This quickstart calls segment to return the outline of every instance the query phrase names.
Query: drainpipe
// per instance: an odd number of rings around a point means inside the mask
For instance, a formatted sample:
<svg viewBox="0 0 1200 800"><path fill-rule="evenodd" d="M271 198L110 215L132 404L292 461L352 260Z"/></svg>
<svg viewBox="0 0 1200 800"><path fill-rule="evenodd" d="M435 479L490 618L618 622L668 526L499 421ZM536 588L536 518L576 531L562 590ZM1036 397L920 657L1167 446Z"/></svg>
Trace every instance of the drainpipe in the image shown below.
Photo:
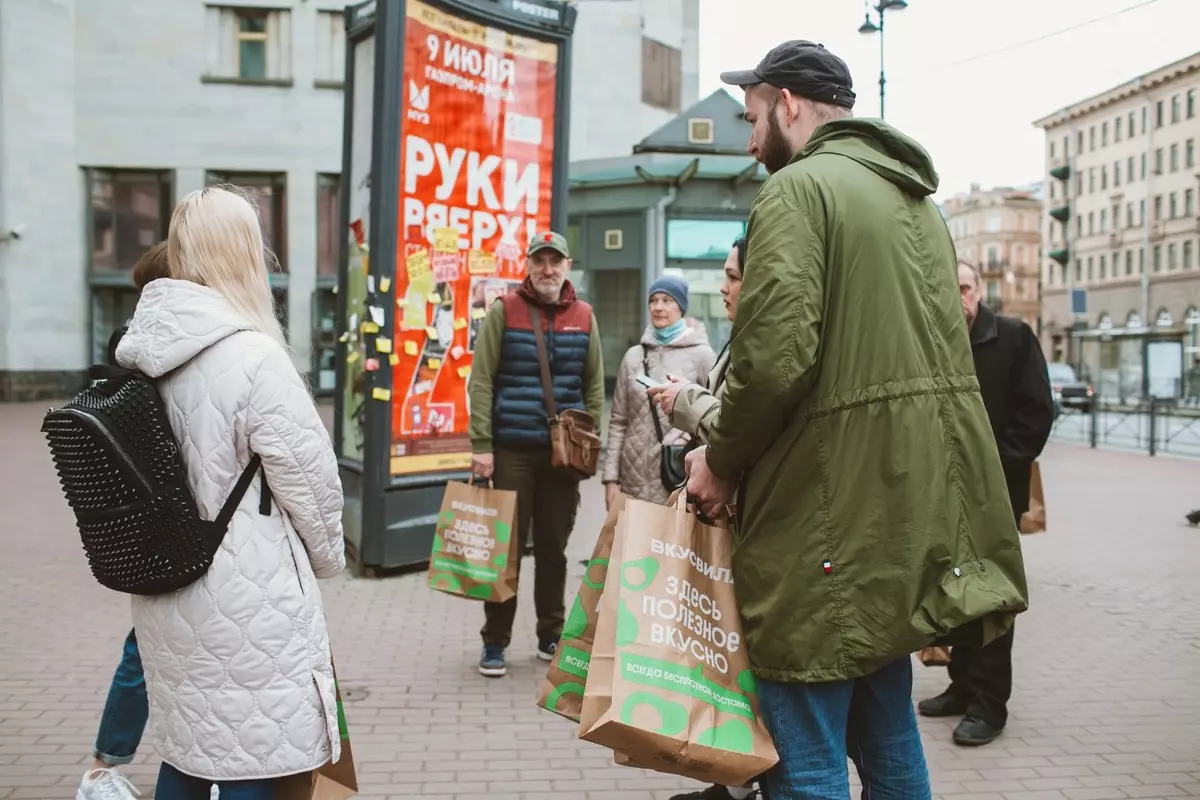
<svg viewBox="0 0 1200 800"><path fill-rule="evenodd" d="M1148 164L1146 187L1145 212L1143 216L1142 235L1142 245L1144 253L1144 266L1141 276L1141 306L1143 327L1148 327L1152 325L1150 318L1150 273L1153 267L1153 261L1150 243L1150 222L1153 211L1153 186L1155 177L1154 144L1154 136L1156 121L1154 115L1153 100L1142 84L1141 78L1137 78L1137 90L1144 95L1146 103L1144 108L1147 121L1147 142L1146 157Z"/></svg>
<svg viewBox="0 0 1200 800"><path fill-rule="evenodd" d="M647 269L644 273L647 278L647 286L664 273L666 261L666 228L667 208L675 201L678 192L676 186L670 186L651 209L648 222L647 251ZM647 303L642 303L643 327L649 324L649 311Z"/></svg>

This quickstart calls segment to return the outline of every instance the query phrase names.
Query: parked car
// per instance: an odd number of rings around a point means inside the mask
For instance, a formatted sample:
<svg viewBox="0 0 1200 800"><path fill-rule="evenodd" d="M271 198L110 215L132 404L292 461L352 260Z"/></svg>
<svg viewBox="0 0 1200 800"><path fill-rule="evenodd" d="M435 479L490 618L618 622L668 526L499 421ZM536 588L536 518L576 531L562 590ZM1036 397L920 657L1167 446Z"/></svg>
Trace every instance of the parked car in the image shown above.
<svg viewBox="0 0 1200 800"><path fill-rule="evenodd" d="M1094 389L1091 384L1079 379L1075 371L1070 365L1063 363L1049 363L1048 370L1057 414L1065 407L1077 409L1081 411L1090 412L1094 401Z"/></svg>

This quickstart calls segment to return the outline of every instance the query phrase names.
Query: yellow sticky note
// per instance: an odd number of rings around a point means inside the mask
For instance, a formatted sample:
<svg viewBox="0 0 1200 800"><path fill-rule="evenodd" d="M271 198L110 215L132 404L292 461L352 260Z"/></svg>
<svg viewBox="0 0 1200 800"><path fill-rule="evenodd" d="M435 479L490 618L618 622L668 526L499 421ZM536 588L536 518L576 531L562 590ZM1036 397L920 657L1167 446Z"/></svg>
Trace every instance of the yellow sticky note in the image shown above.
<svg viewBox="0 0 1200 800"><path fill-rule="evenodd" d="M454 253L458 252L459 246L459 232L457 228L447 228L434 228L434 248L436 252L450 253Z"/></svg>
<svg viewBox="0 0 1200 800"><path fill-rule="evenodd" d="M361 332L369 334L375 334L379 332L379 326L372 321L364 321L361 326Z"/></svg>
<svg viewBox="0 0 1200 800"><path fill-rule="evenodd" d="M496 272L496 265L495 256L482 250L472 250L468 255L468 272L471 274L491 274Z"/></svg>
<svg viewBox="0 0 1200 800"><path fill-rule="evenodd" d="M423 275L431 274L430 256L427 250L420 250L407 256L406 261L406 270L411 284L416 281Z"/></svg>
<svg viewBox="0 0 1200 800"><path fill-rule="evenodd" d="M390 365L394 367L399 364L400 359L398 354L393 352L389 356L388 360Z"/></svg>
<svg viewBox="0 0 1200 800"><path fill-rule="evenodd" d="M471 314L471 318L475 320L479 320L484 319L487 315L487 311L482 308L477 308L472 310Z"/></svg>
<svg viewBox="0 0 1200 800"><path fill-rule="evenodd" d="M410 296L414 294L421 296L426 296L434 291L435 284L434 277L431 271L418 276L411 281L409 287L409 292Z"/></svg>
<svg viewBox="0 0 1200 800"><path fill-rule="evenodd" d="M338 339L339 342L344 343L348 342L350 337L350 333L345 331Z"/></svg>
<svg viewBox="0 0 1200 800"><path fill-rule="evenodd" d="M470 366L463 366L458 369L457 372L460 377L464 378L470 375L471 371Z"/></svg>
<svg viewBox="0 0 1200 800"><path fill-rule="evenodd" d="M411 356L416 356L419 351L418 345L412 341L405 341L404 348L405 354Z"/></svg>
<svg viewBox="0 0 1200 800"><path fill-rule="evenodd" d="M457 318L454 322L454 330L461 330L465 329L468 325L468 321L463 318Z"/></svg>
<svg viewBox="0 0 1200 800"><path fill-rule="evenodd" d="M379 353L392 353L392 340L384 337L378 337L376 340L376 348Z"/></svg>
<svg viewBox="0 0 1200 800"><path fill-rule="evenodd" d="M442 298L440 294L435 292L428 295L428 303L435 305L440 305L442 302Z"/></svg>
<svg viewBox="0 0 1200 800"><path fill-rule="evenodd" d="M396 302L397 307L402 309L408 306L408 299L405 297L397 297Z"/></svg>
<svg viewBox="0 0 1200 800"><path fill-rule="evenodd" d="M387 276L380 277L379 286L379 291L382 293L386 293L390 289L391 283L391 278Z"/></svg>
<svg viewBox="0 0 1200 800"><path fill-rule="evenodd" d="M440 359L428 359L427 364L427 368L434 370L440 369L442 363Z"/></svg>
<svg viewBox="0 0 1200 800"><path fill-rule="evenodd" d="M426 335L430 341L439 341L439 335L437 329L431 326L426 328Z"/></svg>
<svg viewBox="0 0 1200 800"><path fill-rule="evenodd" d="M392 390L380 387L373 388L372 395L373 399L383 401L387 401L391 399L391 391Z"/></svg>
<svg viewBox="0 0 1200 800"><path fill-rule="evenodd" d="M353 350L347 353L346 359L346 363L349 364L355 363L359 359L360 355L357 350Z"/></svg>

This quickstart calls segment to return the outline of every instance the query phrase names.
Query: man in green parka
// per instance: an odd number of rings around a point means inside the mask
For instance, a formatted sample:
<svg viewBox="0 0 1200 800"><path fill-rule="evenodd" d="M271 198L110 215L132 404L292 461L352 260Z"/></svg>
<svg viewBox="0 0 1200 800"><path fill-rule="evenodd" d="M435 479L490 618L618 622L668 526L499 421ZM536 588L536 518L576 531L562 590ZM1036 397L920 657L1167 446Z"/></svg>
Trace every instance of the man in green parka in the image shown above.
<svg viewBox="0 0 1200 800"><path fill-rule="evenodd" d="M792 40L772 50L755 69L721 75L723 81L745 89L750 152L772 173L751 208L744 282L733 331L725 393L709 446L689 454L689 492L710 516L735 503L737 514L733 572L749 655L759 681L760 704L782 760L766 781L773 800L822 800L848 797L847 754L855 763L872 799L927 800L932 794L911 700L911 653L935 641L983 644L1003 634L1027 604L1024 568L1002 468L975 375L967 327L960 308L954 245L932 196L939 180L925 149L878 119L851 119L854 96L848 67L819 44Z"/></svg>

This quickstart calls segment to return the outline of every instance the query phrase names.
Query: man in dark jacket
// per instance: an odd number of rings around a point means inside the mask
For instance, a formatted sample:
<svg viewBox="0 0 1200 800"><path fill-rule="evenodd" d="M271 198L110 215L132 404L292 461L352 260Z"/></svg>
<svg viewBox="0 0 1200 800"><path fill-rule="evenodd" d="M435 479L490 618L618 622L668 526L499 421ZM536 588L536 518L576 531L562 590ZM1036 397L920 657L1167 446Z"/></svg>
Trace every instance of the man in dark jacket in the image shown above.
<svg viewBox="0 0 1200 800"><path fill-rule="evenodd" d="M973 357L983 399L998 447L1016 523L1028 508L1031 469L1049 437L1055 414L1046 363L1035 333L1020 319L999 316L981 301L981 277L975 267L960 260L958 274L964 312L969 325ZM1007 703L1012 691L1012 650L1015 626L1005 635L983 647L952 647L949 669L951 685L943 694L919 703L920 714L932 717L966 715L952 736L959 746L985 746L999 736L1007 720Z"/></svg>
<svg viewBox="0 0 1200 800"><path fill-rule="evenodd" d="M517 492L517 540L524 543L531 523L535 561L534 596L537 618L538 658L551 661L565 621L564 599L567 564L565 550L579 503L579 480L569 472L552 467L550 437L534 325L543 330L557 410L584 409L598 422L604 411L604 377L599 334L591 307L577 298L568 277L572 264L566 240L560 233L546 232L533 236L527 250L527 278L516 293L507 294L492 305L475 342L469 392L474 475L493 480L495 488ZM506 674L506 650L510 641L518 601L514 598L504 603L485 603L486 622L481 633L484 645L479 671L487 678Z"/></svg>

